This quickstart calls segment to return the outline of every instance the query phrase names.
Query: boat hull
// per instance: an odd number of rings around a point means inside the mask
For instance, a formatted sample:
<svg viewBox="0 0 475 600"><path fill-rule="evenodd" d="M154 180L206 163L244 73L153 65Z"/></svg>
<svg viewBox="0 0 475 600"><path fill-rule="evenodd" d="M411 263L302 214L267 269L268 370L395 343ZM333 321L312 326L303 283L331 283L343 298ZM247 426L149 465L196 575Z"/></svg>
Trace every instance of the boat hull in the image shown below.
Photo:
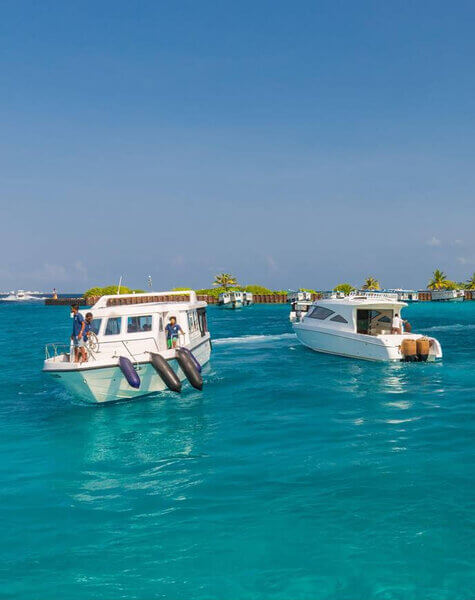
<svg viewBox="0 0 475 600"><path fill-rule="evenodd" d="M229 302L221 305L223 308L230 309L237 309L242 308L243 305L242 302Z"/></svg>
<svg viewBox="0 0 475 600"><path fill-rule="evenodd" d="M296 323L294 329L298 339L302 344L315 351L324 353L370 361L385 362L400 362L403 358L400 348L400 336L395 337L393 342L390 336L379 337L366 335L335 333L312 329L307 329ZM435 351L430 354L428 359L429 363L443 356L438 342L434 339Z"/></svg>
<svg viewBox="0 0 475 600"><path fill-rule="evenodd" d="M150 362L139 362L136 366L136 370L140 378L140 387L136 389L130 386L118 365L109 366L89 367L72 370L63 370L51 371L51 376L59 379L66 389L76 397L85 402L96 404L125 400L129 400L168 390L165 384ZM208 338L204 343L191 349L195 357L201 365L205 365L210 359L211 343ZM176 359L169 359L169 364L177 374L180 381L185 381L186 377Z"/></svg>

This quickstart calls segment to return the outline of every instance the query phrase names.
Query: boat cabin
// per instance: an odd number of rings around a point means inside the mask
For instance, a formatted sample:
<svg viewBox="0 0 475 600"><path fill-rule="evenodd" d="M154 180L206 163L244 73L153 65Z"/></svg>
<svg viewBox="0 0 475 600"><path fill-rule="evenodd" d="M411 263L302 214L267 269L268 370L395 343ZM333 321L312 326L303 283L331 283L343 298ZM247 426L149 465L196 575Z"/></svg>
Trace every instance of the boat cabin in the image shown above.
<svg viewBox="0 0 475 600"><path fill-rule="evenodd" d="M128 354L133 356L146 352L161 352L167 350L166 326L173 316L183 332L179 337L178 346L191 344L207 334L206 302L198 301L194 291L181 292L172 292L102 296L92 308L79 311L84 317L90 311L93 315L91 330L96 334L100 353L112 354L126 350Z"/></svg>
<svg viewBox="0 0 475 600"><path fill-rule="evenodd" d="M310 308L303 320L316 319L322 327L350 331L354 333L374 336L391 334L392 321L395 314L400 315L401 310L406 304L380 295L376 298L361 295L342 298L334 298L326 300L321 300L314 304L313 308Z"/></svg>

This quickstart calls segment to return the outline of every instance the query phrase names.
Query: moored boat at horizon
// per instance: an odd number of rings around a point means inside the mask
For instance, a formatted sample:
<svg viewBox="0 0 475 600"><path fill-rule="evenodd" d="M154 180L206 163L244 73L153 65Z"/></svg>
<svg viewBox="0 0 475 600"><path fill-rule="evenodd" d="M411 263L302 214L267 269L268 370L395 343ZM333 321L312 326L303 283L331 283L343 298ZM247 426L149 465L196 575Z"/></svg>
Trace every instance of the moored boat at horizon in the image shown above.
<svg viewBox="0 0 475 600"><path fill-rule="evenodd" d="M250 306L253 302L253 297L252 293L244 291L236 290L232 290L220 293L218 299L218 305L224 308L235 309L240 308L244 306Z"/></svg>
<svg viewBox="0 0 475 600"><path fill-rule="evenodd" d="M366 293L342 298L330 298L316 301L303 319L299 322L293 324L293 328L300 342L315 351L349 357L375 361L397 361L410 360L433 361L442 358L442 350L439 342L434 338L403 331L394 333L392 326L393 320L407 304L381 294Z"/></svg>
<svg viewBox="0 0 475 600"><path fill-rule="evenodd" d="M433 301L456 302L460 302L464 300L465 296L464 290L452 290L441 289L437 290L430 290L432 302Z"/></svg>
<svg viewBox="0 0 475 600"><path fill-rule="evenodd" d="M168 389L180 390L182 382L188 379L198 390L201 366L210 361L211 343L206 320L206 302L197 300L195 291L181 292L152 292L144 294L129 294L102 296L90 309L79 311L84 317L88 312L92 312L91 338L86 345L88 360L82 364L73 361L73 348L63 344L47 344L43 371L60 380L63 385L76 396L87 402L98 403L135 398ZM175 317L181 331L175 347L170 347L167 337L166 326L171 317Z"/></svg>
<svg viewBox="0 0 475 600"><path fill-rule="evenodd" d="M313 304L313 300L293 300L291 303L291 308L289 316L289 320L292 322L298 322L302 320L302 319L307 313L309 309Z"/></svg>

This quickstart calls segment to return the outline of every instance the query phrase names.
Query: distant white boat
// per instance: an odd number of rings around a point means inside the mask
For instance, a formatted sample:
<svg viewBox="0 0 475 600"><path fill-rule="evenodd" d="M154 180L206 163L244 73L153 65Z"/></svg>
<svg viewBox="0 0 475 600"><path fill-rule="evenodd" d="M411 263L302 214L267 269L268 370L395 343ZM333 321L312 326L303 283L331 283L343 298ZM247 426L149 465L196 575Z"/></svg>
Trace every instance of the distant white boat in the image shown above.
<svg viewBox="0 0 475 600"><path fill-rule="evenodd" d="M419 301L419 295L418 291L414 290L397 288L393 289L389 289L383 290L383 293L396 294L399 301L406 302L415 302Z"/></svg>
<svg viewBox="0 0 475 600"><path fill-rule="evenodd" d="M291 291L287 293L287 301L291 303L292 303L296 301L311 301L312 299L312 293L307 291Z"/></svg>
<svg viewBox="0 0 475 600"><path fill-rule="evenodd" d="M302 319L307 313L309 309L313 304L313 300L293 300L291 303L291 309L290 313L289 318L291 322L298 322L302 320Z"/></svg>
<svg viewBox="0 0 475 600"><path fill-rule="evenodd" d="M459 302L464 300L464 290L432 290L431 295L432 301L444 301Z"/></svg>
<svg viewBox="0 0 475 600"><path fill-rule="evenodd" d="M20 302L23 301L32 301L43 300L46 298L43 296L33 295L41 292L35 292L27 291L19 289L15 292L13 289L6 297L1 298L2 301Z"/></svg>
<svg viewBox="0 0 475 600"><path fill-rule="evenodd" d="M240 308L244 306L250 306L253 302L253 295L249 292L245 292L237 290L220 293L218 299L218 305L224 308L235 309Z"/></svg>

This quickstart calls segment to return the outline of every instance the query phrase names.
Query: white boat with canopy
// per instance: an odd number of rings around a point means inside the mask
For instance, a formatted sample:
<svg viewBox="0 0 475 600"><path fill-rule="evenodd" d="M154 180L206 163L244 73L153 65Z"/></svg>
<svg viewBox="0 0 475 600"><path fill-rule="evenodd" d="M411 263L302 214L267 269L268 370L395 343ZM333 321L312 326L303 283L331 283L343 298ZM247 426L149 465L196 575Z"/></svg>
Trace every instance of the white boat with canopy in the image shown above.
<svg viewBox="0 0 475 600"><path fill-rule="evenodd" d="M432 301L451 302L460 302L464 300L465 295L463 290L450 290L443 289L439 290L433 290L430 292Z"/></svg>
<svg viewBox="0 0 475 600"><path fill-rule="evenodd" d="M301 322L293 324L294 331L302 344L316 351L338 355L376 361L432 361L442 358L442 350L439 342L434 338L406 331L395 332L392 326L394 317L400 315L401 311L407 304L379 294L366 293L342 298L330 298L316 301Z"/></svg>
<svg viewBox="0 0 475 600"><path fill-rule="evenodd" d="M253 297L252 293L244 291L236 290L231 291L223 292L219 294L218 301L218 305L224 308L235 309L240 308L244 306L250 306L253 302Z"/></svg>
<svg viewBox="0 0 475 600"><path fill-rule="evenodd" d="M55 343L47 345L43 371L58 379L76 396L88 402L99 403L133 398L169 389L177 392L181 391L181 382L188 380L197 390L202 388L201 367L210 360L211 342L206 319L206 302L198 301L194 291L176 292L152 292L144 294L127 294L102 296L91 309L79 311L84 316L90 311L93 317L90 336L86 344L87 362L74 362L74 352L72 347ZM171 318L175 317L181 330L175 347L169 347L166 328Z"/></svg>

